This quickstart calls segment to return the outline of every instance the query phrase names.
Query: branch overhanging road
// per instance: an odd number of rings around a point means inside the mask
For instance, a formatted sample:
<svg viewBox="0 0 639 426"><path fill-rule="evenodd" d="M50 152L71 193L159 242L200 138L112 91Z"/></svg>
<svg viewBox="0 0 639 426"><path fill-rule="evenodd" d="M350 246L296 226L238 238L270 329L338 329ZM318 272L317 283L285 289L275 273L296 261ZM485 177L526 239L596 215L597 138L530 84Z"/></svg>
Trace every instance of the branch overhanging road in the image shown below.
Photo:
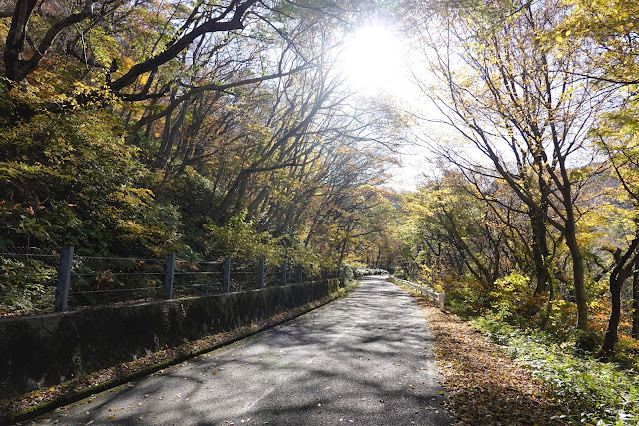
<svg viewBox="0 0 639 426"><path fill-rule="evenodd" d="M339 424L382 425L449 425L452 421L442 406L444 398L432 352L433 337L419 308L410 296L383 278L364 278L358 289L345 298L298 319L140 380L89 398L40 418L61 424L152 424L181 425L204 424L335 425Z"/></svg>

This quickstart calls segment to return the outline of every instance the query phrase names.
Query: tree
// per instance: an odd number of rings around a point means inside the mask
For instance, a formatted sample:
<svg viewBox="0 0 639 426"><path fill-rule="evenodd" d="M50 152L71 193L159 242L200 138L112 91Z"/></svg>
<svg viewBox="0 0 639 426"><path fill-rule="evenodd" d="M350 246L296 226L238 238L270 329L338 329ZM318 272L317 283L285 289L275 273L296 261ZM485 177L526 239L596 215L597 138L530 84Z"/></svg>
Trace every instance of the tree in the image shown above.
<svg viewBox="0 0 639 426"><path fill-rule="evenodd" d="M570 13L560 25L548 37L554 36L555 42L561 45L566 44L588 44L592 46L589 53L589 58L595 66L586 74L582 71L576 69L577 73L586 75L601 82L604 89L616 88L635 85L639 83L639 70L636 58L639 48L638 27L639 5L631 0L607 0L594 2L583 0L572 0L568 2L570 6Z"/></svg>
<svg viewBox="0 0 639 426"><path fill-rule="evenodd" d="M605 106L605 94L592 94L590 81L574 74L573 69L583 69L586 60L577 45L555 50L542 42L543 35L555 28L569 10L559 2L548 1L510 3L498 1L441 11L421 40L430 48L425 54L432 70L440 80L439 91L423 83L423 88L444 114L443 122L456 129L463 138L488 160L489 165L458 157L444 146L438 145L443 154L463 169L477 171L505 182L527 207L536 247L535 252L538 275L546 267L545 228L548 224L560 232L571 254L574 291L578 312L577 328L588 329L588 322L583 255L577 237L577 222L580 214L576 202L588 174L576 171L589 163L576 164L573 159L588 155L585 150L586 132L598 111Z"/></svg>
<svg viewBox="0 0 639 426"><path fill-rule="evenodd" d="M570 13L554 32L555 41L560 45L571 44L587 44L591 46L588 57L593 66L589 72L577 70L576 74L589 76L599 82L596 89L603 92L614 91L618 104L616 113L606 114L603 121L592 133L595 145L613 168L613 174L627 194L631 198L633 216L637 209L635 181L636 166L634 142L636 127L634 123L636 115L636 103L634 89L639 82L639 63L636 59L639 51L637 19L639 7L636 2L624 0L611 0L596 2L572 0ZM614 266L610 274L610 287L612 307L607 330L599 356L608 357L613 353L616 340L620 313L620 294L624 281L630 274L637 256L633 253L636 239L636 230L635 238L624 247L618 247L614 254ZM635 269L633 276L633 337L639 337L639 277Z"/></svg>
<svg viewBox="0 0 639 426"><path fill-rule="evenodd" d="M467 303L479 312L491 307L490 295L497 280L504 277L508 272L529 270L524 249L529 241L528 229L521 224L522 214L517 215L507 205L507 194L500 193L505 188L498 185L487 185L481 194L470 184L462 174L454 170L442 170L441 177L431 178L418 188L417 192L407 197L403 208L413 226L405 242L404 258L408 261L407 269L413 278L438 283L464 280L468 282L470 299ZM484 198L489 195L501 199L504 205L485 203Z"/></svg>
<svg viewBox="0 0 639 426"><path fill-rule="evenodd" d="M632 334L636 339L639 334L639 283L635 277L637 273L636 268L639 256L639 224L637 214L639 210L639 151L637 147L637 116L634 103L617 112L606 114L600 125L591 132L595 145L604 155L611 166L612 174L619 184L621 190L629 200L624 203L625 211L629 221L633 224L634 234L631 240L622 246L616 247L614 254L614 265L610 273L609 284L611 299L611 311L606 332L602 346L597 355L602 358L608 358L614 353L621 313L621 293L625 280L633 274L633 321Z"/></svg>
<svg viewBox="0 0 639 426"><path fill-rule="evenodd" d="M157 2L153 0L139 0L124 2L111 0L87 1L82 4L64 4L55 0L38 5L34 0L18 0L12 10L1 14L12 18L5 39L3 56L4 74L3 92L8 108L4 109L5 115L14 118L32 116L41 108L53 112L90 104L108 105L115 99L128 102L157 101L178 88L180 93L173 101L181 101L204 91L221 91L278 77L296 71L281 68L281 63L269 63L278 48L296 52L300 34L324 21L337 19L328 12L333 9L343 10L345 20L348 14L358 8L342 9L339 5L322 1L301 5L285 2L273 4L249 0L232 0L220 3L195 2L191 4ZM24 94L29 90L38 92L43 102L35 102ZM56 78L54 87L48 83L53 75L64 76L64 80ZM311 63L315 58L298 56L302 62Z"/></svg>
<svg viewBox="0 0 639 426"><path fill-rule="evenodd" d="M121 3L113 0L106 0L101 2L87 1L78 8L72 8L63 16L54 16L54 22L45 27L44 34L37 43L29 42L29 49L25 46L28 36L28 22L33 19L34 13L42 13L42 8L36 10L37 0L17 0L12 12L10 28L5 41L4 55L5 77L14 83L24 79L36 69L61 32L74 25L89 19L100 19L116 12ZM224 5L211 5L207 7L203 4L198 4L185 16L175 16L175 20L186 18L173 39L168 42L161 51L132 66L121 76L107 83L111 90L118 92L134 83L142 75L152 71L172 60L199 38L209 33L227 32L244 29L247 12L258 2L254 0L238 1L234 0ZM143 7L142 3L136 6Z"/></svg>

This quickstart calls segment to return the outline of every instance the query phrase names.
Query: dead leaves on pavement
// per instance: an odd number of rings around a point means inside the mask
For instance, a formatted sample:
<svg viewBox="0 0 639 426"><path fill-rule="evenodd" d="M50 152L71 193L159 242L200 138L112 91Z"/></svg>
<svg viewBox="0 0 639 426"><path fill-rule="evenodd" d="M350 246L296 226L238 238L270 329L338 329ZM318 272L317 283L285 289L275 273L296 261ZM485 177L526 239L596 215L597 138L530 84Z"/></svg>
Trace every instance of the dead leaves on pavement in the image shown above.
<svg viewBox="0 0 639 426"><path fill-rule="evenodd" d="M557 425L568 424L557 417L566 412L559 403L548 397L541 383L533 379L530 370L517 364L471 326L453 314L442 312L421 296L414 295L421 307L436 337L434 352L443 377L442 384L447 390L447 407L452 411L460 425Z"/></svg>

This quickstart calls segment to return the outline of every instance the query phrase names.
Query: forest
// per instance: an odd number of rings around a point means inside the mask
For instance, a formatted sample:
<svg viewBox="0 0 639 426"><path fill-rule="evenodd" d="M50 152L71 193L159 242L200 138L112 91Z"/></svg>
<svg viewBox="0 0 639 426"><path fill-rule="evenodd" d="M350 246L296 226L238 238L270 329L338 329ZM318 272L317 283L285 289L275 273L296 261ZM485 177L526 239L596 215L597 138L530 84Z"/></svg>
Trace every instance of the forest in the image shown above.
<svg viewBox="0 0 639 426"><path fill-rule="evenodd" d="M636 371L639 367L639 103L639 4L630 0L393 0L199 0L182 2L154 0L0 0L0 39L3 45L0 89L0 275L27 267L3 254L20 249L56 250L69 244L85 256L161 257L174 252L181 259L287 260L305 265L381 267L407 279L445 291L448 308L464 316L485 318L525 329L540 330L565 346ZM359 25L385 19L410 47L412 61L407 73L425 108L406 106L393 97L364 95L350 85L340 69L348 38ZM1 281L0 313L12 315L40 309L37 302L53 291L40 282L17 279ZM398 188L388 183L407 149L423 157L424 171L415 188Z"/></svg>
<svg viewBox="0 0 639 426"><path fill-rule="evenodd" d="M7 253L40 250L46 253L70 245L81 256L162 257L172 252L185 261L214 260L228 256L238 263L264 259L271 264L285 260L301 265L328 268L343 264L360 237L374 242L379 224L375 214L390 206L383 184L388 166L396 162L393 154L404 125L396 109L375 99L359 97L344 84L344 78L334 69L348 25L361 10L338 4L242 1L220 2L109 1L84 3L27 1L3 2L0 29L4 43L1 87L0 144L0 245ZM3 311L26 311L50 291L43 283L14 279L3 282ZM2 267L7 274L26 275L24 262L4 256Z"/></svg>

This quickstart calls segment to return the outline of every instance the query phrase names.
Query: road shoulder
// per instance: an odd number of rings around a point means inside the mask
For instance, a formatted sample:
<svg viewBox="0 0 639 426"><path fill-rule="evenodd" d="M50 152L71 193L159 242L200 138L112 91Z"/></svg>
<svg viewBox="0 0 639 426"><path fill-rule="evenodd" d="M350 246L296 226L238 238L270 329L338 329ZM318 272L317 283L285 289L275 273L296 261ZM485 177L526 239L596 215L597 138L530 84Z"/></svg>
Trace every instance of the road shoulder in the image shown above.
<svg viewBox="0 0 639 426"><path fill-rule="evenodd" d="M553 425L567 424L557 417L567 413L561 404L549 397L543 385L533 378L531 370L518 364L510 358L496 345L488 341L486 337L466 322L454 314L442 311L433 305L432 301L406 288L400 286L414 297L421 308L435 336L434 354L442 376L442 384L447 391L446 405L461 425L510 424Z"/></svg>

